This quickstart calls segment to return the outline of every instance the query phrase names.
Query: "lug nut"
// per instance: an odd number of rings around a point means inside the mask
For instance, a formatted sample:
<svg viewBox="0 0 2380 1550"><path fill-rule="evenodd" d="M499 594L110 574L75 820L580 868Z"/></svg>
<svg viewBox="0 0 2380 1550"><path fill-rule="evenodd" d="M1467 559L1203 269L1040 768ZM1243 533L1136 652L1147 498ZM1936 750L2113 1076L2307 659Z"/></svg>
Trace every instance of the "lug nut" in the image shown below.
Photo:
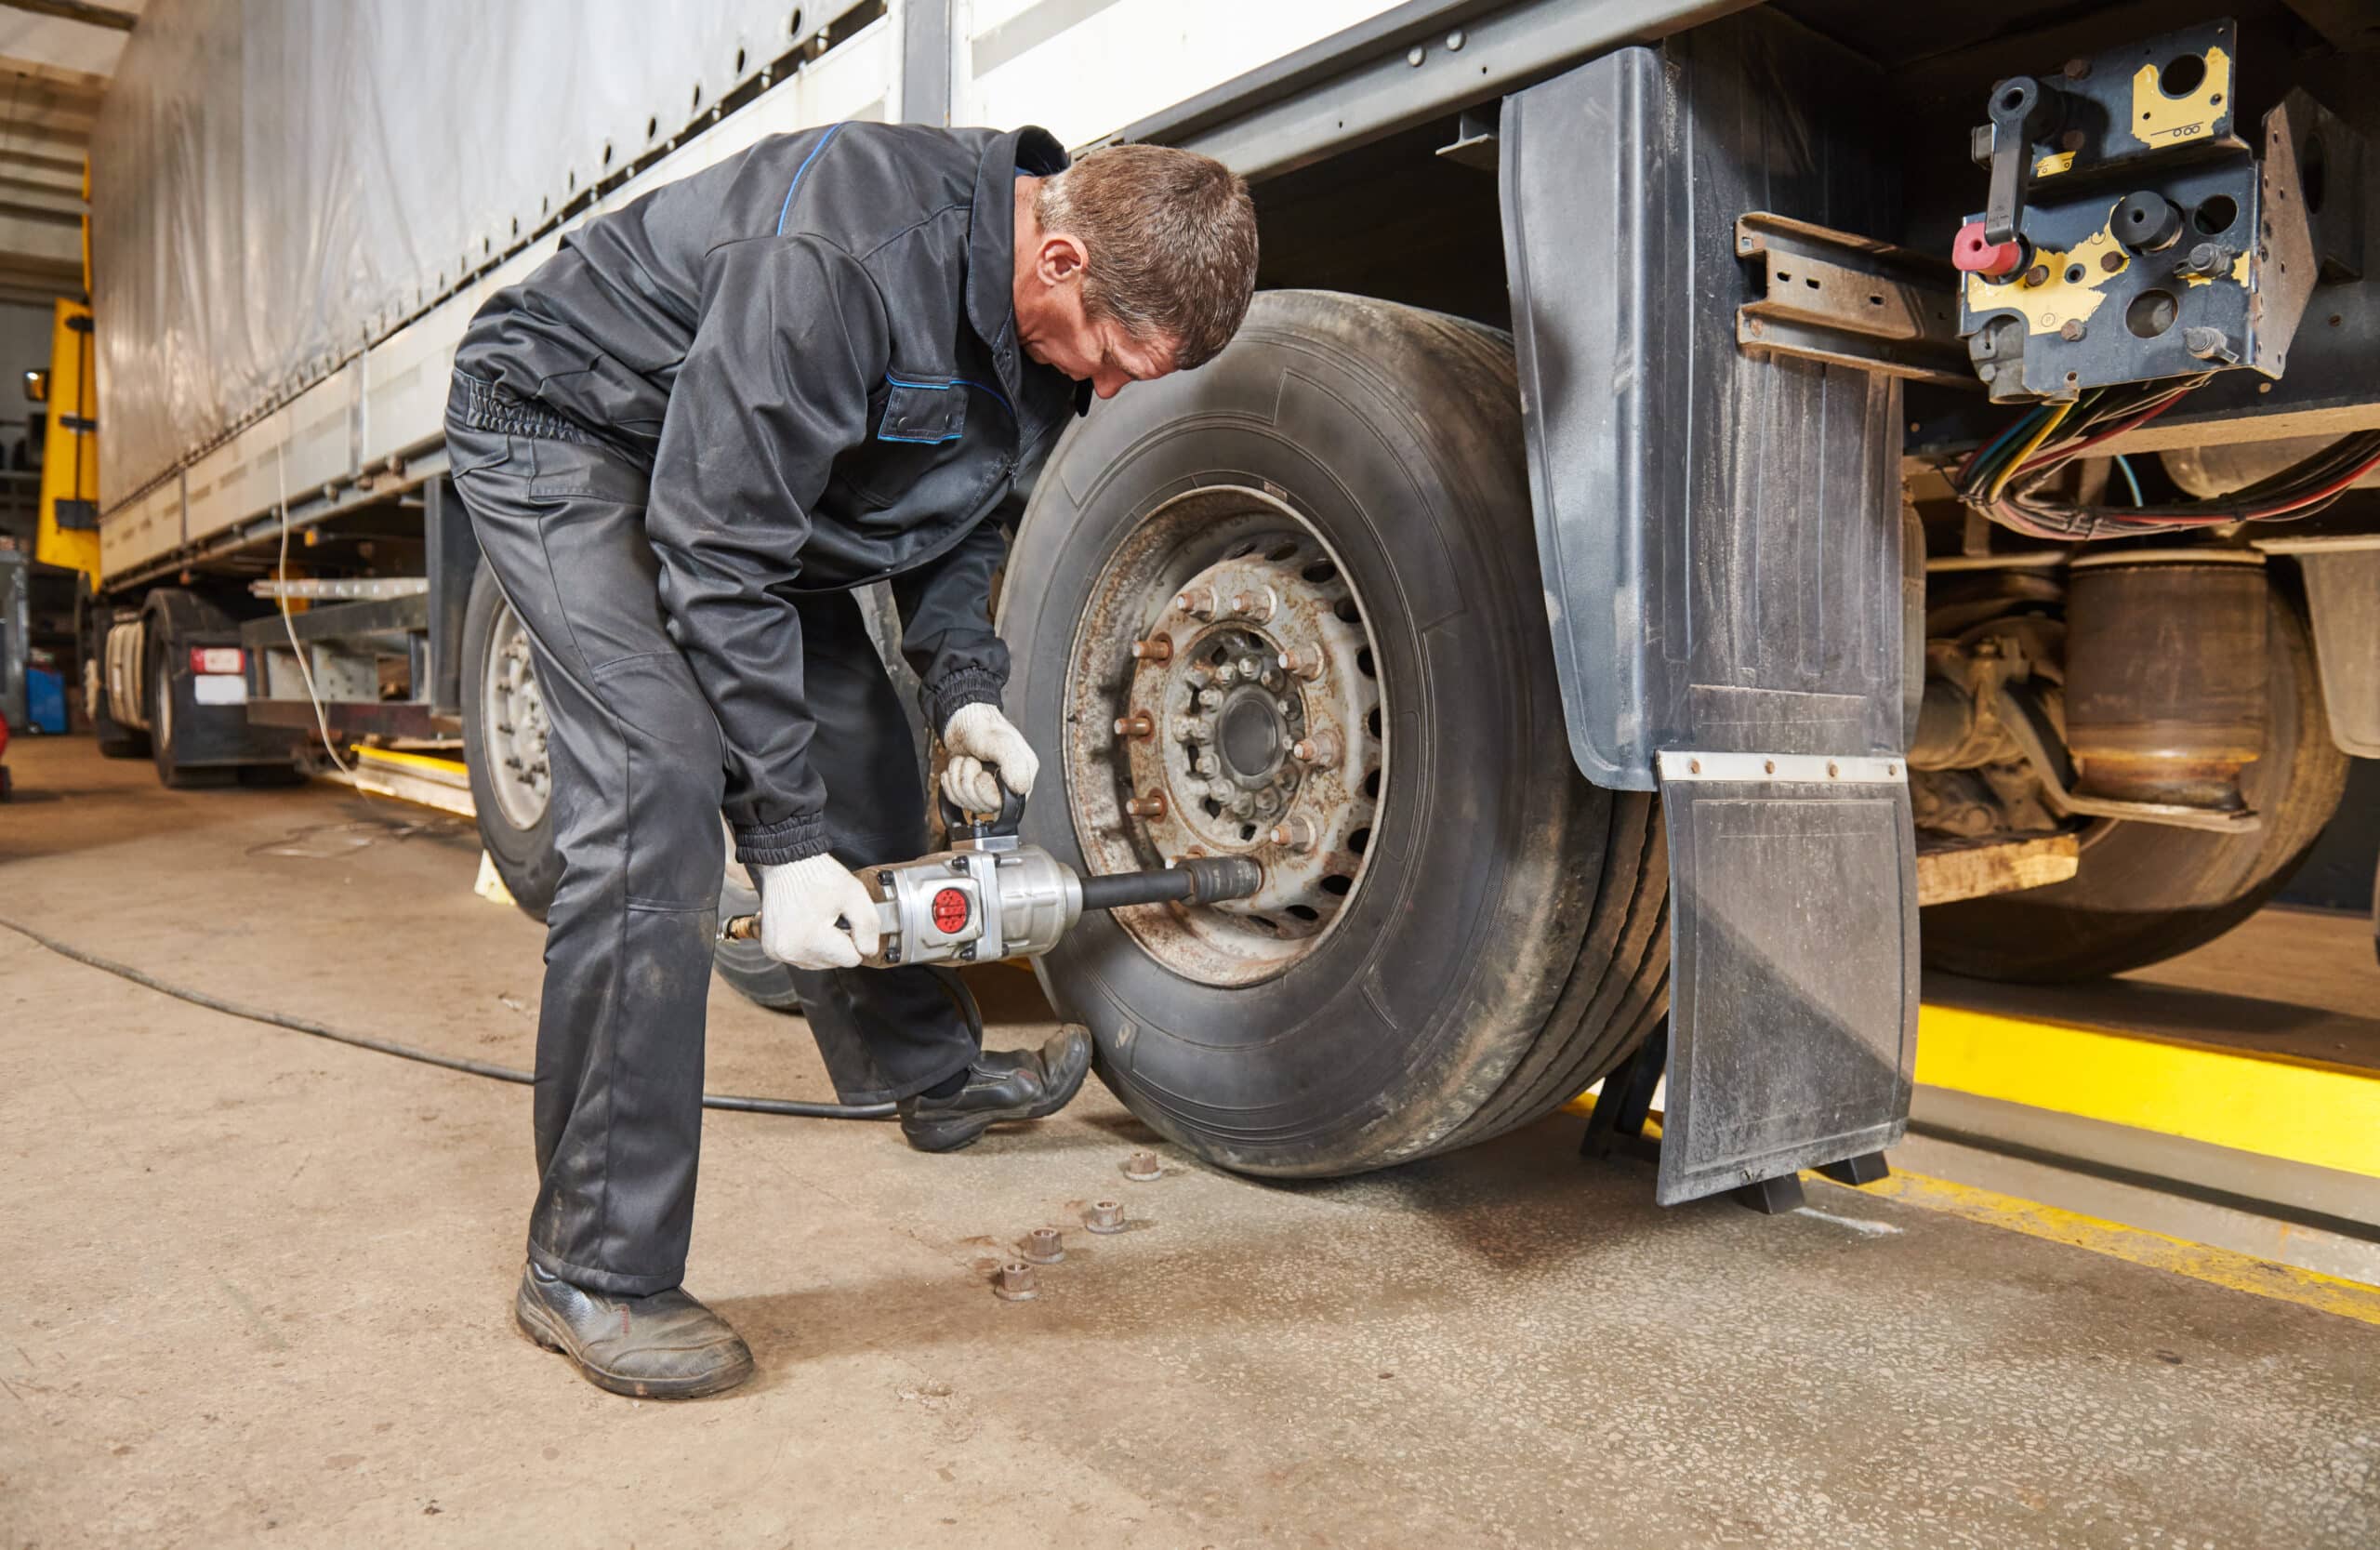
<svg viewBox="0 0 2380 1550"><path fill-rule="evenodd" d="M1183 715L1172 718L1171 727L1174 737L1178 740L1190 743L1203 743L1210 740L1212 728L1203 717Z"/></svg>
<svg viewBox="0 0 2380 1550"><path fill-rule="evenodd" d="M1012 1261L1000 1266L992 1287L998 1299L1010 1301L1031 1300L1038 1296L1038 1285L1033 1266L1022 1261Z"/></svg>
<svg viewBox="0 0 2380 1550"><path fill-rule="evenodd" d="M1187 588L1176 596L1174 603L1177 608L1202 619L1212 619L1218 611L1216 595L1211 588L1204 587Z"/></svg>
<svg viewBox="0 0 2380 1550"><path fill-rule="evenodd" d="M1143 1150L1131 1153L1123 1165L1123 1172L1126 1179L1137 1182L1150 1182L1161 1177L1162 1172L1158 1159L1153 1152Z"/></svg>
<svg viewBox="0 0 2380 1550"><path fill-rule="evenodd" d="M1144 711L1136 711L1127 717L1117 719L1112 723L1116 736L1143 740L1152 737L1155 733L1155 724L1151 716Z"/></svg>
<svg viewBox="0 0 2380 1550"><path fill-rule="evenodd" d="M1211 777L1217 775L1220 772L1219 761L1211 754L1201 753L1192 762L1192 767L1195 773L1203 777Z"/></svg>
<svg viewBox="0 0 2380 1550"><path fill-rule="evenodd" d="M1332 734L1325 732L1297 741L1290 749L1294 759L1317 768L1330 768L1338 762L1340 753L1339 739Z"/></svg>
<svg viewBox="0 0 2380 1550"><path fill-rule="evenodd" d="M1276 601L1270 587L1234 592L1227 601L1230 613L1260 624L1269 621L1275 612Z"/></svg>
<svg viewBox="0 0 2380 1550"><path fill-rule="evenodd" d="M1166 662L1172 657L1172 644L1169 636L1159 634L1132 643L1130 648L1130 655L1133 659L1157 663Z"/></svg>
<svg viewBox="0 0 2380 1550"><path fill-rule="evenodd" d="M1205 687L1198 692L1197 703L1200 709L1207 710L1215 710L1221 707L1223 697L1222 690L1217 687Z"/></svg>
<svg viewBox="0 0 2380 1550"><path fill-rule="evenodd" d="M1311 820L1303 815L1293 815L1268 831L1268 838L1275 844L1295 852L1308 852L1315 848L1317 839L1316 831Z"/></svg>
<svg viewBox="0 0 2380 1550"><path fill-rule="evenodd" d="M2063 340L2069 342L2081 341L2086 335L2086 326L2081 319L2069 318L2060 327L2060 336Z"/></svg>
<svg viewBox="0 0 2380 1550"><path fill-rule="evenodd" d="M1162 793L1152 793L1146 796L1136 796L1128 801L1125 805L1126 812L1130 816L1142 818L1163 818L1167 812L1167 801Z"/></svg>
<svg viewBox="0 0 2380 1550"><path fill-rule="evenodd" d="M1260 682L1264 672L1263 665L1252 655L1239 659L1238 667L1241 679L1250 682Z"/></svg>
<svg viewBox="0 0 2380 1550"><path fill-rule="evenodd" d="M1105 1235L1119 1233L1125 1230L1126 1223L1123 1209L1119 1201L1109 1199L1092 1202L1084 1212L1083 1218L1086 1228L1092 1233Z"/></svg>
<svg viewBox="0 0 2380 1550"><path fill-rule="evenodd" d="M1021 1257L1031 1264L1045 1265L1061 1263L1064 1256L1062 1235L1056 1228L1041 1227L1030 1230L1020 1247Z"/></svg>
<svg viewBox="0 0 2380 1550"><path fill-rule="evenodd" d="M1241 674L1237 665L1230 661L1225 661L1217 665L1214 670L1214 682L1219 684L1227 686L1237 682Z"/></svg>
<svg viewBox="0 0 2380 1550"><path fill-rule="evenodd" d="M1324 670L1324 661L1319 650L1312 648L1296 648L1276 656L1277 666L1298 679L1310 682L1319 678Z"/></svg>

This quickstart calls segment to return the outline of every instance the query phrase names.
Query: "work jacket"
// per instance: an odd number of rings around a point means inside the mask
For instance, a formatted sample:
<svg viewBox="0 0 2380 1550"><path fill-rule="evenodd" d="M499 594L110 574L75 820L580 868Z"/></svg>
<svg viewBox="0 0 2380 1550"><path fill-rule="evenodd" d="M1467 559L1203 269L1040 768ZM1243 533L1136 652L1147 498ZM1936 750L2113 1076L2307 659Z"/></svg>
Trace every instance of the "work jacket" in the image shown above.
<svg viewBox="0 0 2380 1550"><path fill-rule="evenodd" d="M550 415L651 470L645 530L658 561L666 619L719 719L729 758L727 810L742 861L772 865L823 852L824 790L806 756L815 728L804 700L800 625L790 596L893 578L905 616L904 650L919 669L933 728L966 703L1000 701L1010 657L989 625L989 591L1012 521L1059 430L1090 404L1090 391L1019 351L1012 306L1015 176L1055 174L1068 158L1050 134L846 123L774 138L569 232L554 258L480 310L457 351L455 413L490 429L522 430L523 416Z"/></svg>

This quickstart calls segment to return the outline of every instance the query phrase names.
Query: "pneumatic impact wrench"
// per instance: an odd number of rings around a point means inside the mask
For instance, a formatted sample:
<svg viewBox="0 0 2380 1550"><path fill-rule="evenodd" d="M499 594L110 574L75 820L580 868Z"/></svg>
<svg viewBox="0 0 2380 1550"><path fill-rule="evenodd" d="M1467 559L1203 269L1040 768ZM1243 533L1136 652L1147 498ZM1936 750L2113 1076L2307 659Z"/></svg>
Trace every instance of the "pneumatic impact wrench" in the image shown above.
<svg viewBox="0 0 2380 1550"><path fill-rule="evenodd" d="M985 961L1039 955L1056 945L1085 911L1171 901L1201 904L1251 896L1263 884L1262 868L1250 856L1184 857L1160 869L1088 876L1017 836L1025 800L1002 786L1002 811L994 818L972 817L940 796L941 808L953 847L910 860L855 868L854 874L878 902L879 948L862 961L873 967ZM758 938L758 915L734 917L720 931L722 941Z"/></svg>

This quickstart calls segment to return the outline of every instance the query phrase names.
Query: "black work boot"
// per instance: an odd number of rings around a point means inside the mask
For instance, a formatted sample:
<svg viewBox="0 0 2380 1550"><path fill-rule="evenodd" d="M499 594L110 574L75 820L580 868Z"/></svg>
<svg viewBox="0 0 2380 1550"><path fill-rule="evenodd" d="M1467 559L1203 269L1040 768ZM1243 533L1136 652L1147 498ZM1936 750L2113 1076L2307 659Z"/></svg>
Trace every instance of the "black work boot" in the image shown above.
<svg viewBox="0 0 2380 1550"><path fill-rule="evenodd" d="M981 1052L969 1069L965 1085L949 1098L934 1098L921 1094L903 1101L899 1106L902 1127L911 1146L925 1152L947 1152L972 1144L994 1124L1009 1120L1042 1119L1060 1110L1078 1093L1091 1066L1091 1042L1086 1029L1069 1025L1051 1037L1038 1051Z"/></svg>
<svg viewBox="0 0 2380 1550"><path fill-rule="evenodd" d="M525 1268L516 1298L516 1321L523 1335L543 1347L564 1354L588 1381L609 1392L635 1398L692 1398L721 1392L745 1381L755 1369L749 1348L725 1320L679 1288L638 1298L618 1297L575 1286L532 1265Z"/></svg>

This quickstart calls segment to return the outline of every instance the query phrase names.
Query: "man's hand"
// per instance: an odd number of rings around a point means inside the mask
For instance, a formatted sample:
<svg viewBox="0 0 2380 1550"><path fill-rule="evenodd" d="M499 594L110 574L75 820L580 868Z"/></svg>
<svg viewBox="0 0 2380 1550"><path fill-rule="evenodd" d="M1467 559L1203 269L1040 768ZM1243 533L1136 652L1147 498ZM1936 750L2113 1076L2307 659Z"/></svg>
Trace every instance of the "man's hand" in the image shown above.
<svg viewBox="0 0 2380 1550"><path fill-rule="evenodd" d="M1038 759L1022 735L996 706L980 702L964 706L953 713L942 735L949 757L942 776L942 790L951 802L968 813L996 814L1001 809L1000 782L1021 797L1029 794L1038 773Z"/></svg>
<svg viewBox="0 0 2380 1550"><path fill-rule="evenodd" d="M854 967L879 946L879 929L876 902L854 876L829 855L820 854L791 863L756 867L762 898L760 942L768 958L810 971Z"/></svg>

